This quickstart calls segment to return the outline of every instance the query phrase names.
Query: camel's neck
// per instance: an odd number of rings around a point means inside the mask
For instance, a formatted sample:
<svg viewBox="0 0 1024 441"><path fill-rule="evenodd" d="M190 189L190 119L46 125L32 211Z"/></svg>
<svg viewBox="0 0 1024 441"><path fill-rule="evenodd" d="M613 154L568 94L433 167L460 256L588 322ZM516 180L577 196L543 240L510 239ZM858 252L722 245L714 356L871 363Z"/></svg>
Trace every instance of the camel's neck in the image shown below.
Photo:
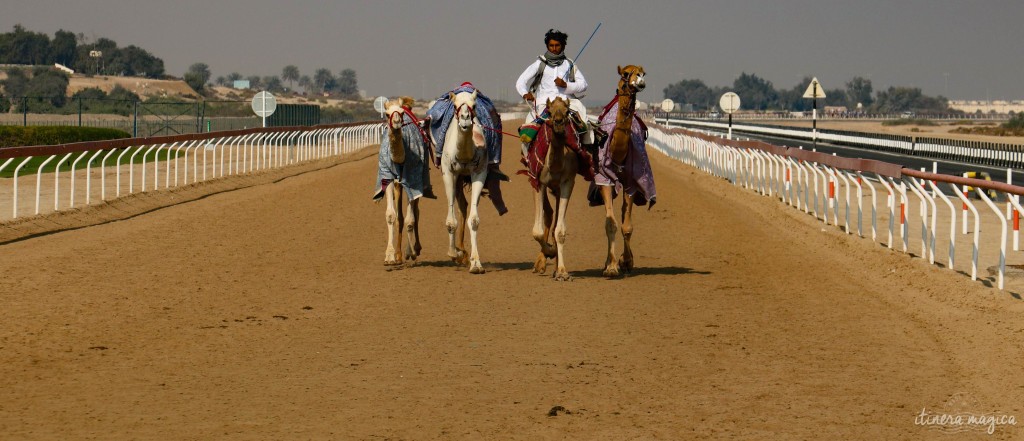
<svg viewBox="0 0 1024 441"><path fill-rule="evenodd" d="M613 162L617 164L622 164L630 147L632 125L635 112L636 98L635 93L619 93L618 95L618 107L615 127L611 135L611 139L609 143L609 147Z"/></svg>
<svg viewBox="0 0 1024 441"><path fill-rule="evenodd" d="M549 148L545 159L545 163L550 171L556 172L562 170L563 166L564 151L566 147L564 130L562 133L557 133L554 129L549 127Z"/></svg>
<svg viewBox="0 0 1024 441"><path fill-rule="evenodd" d="M389 146L392 161L397 164L401 164L404 163L405 157L405 149L403 136L401 127L399 128L389 128L388 132Z"/></svg>
<svg viewBox="0 0 1024 441"><path fill-rule="evenodd" d="M632 123L632 119L635 113L636 95L631 93L621 94L618 95L618 108L616 122L616 128L624 127L626 130L630 130Z"/></svg>
<svg viewBox="0 0 1024 441"><path fill-rule="evenodd" d="M467 163L473 160L476 147L473 138L473 129L472 125L468 130L462 130L459 126L457 117L455 118L450 125L446 136L445 151L461 163Z"/></svg>

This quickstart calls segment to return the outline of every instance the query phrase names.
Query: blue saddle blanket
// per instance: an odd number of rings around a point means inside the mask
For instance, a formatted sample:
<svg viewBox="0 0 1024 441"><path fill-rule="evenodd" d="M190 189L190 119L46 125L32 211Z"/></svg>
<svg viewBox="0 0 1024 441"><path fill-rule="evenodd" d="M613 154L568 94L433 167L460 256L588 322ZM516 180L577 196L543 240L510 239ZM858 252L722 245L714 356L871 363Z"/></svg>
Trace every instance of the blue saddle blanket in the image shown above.
<svg viewBox="0 0 1024 441"><path fill-rule="evenodd" d="M496 110L491 100L481 92L478 91L476 103L476 116L479 123L484 126L485 145L488 153L489 163L501 164L502 138L502 126L500 114ZM432 107L428 110L427 115L431 118L430 129L434 142L434 154L438 159L441 155L446 133L454 116L454 106L450 99L448 92L439 97ZM465 83L450 92L454 93L471 92L477 89L470 83Z"/></svg>

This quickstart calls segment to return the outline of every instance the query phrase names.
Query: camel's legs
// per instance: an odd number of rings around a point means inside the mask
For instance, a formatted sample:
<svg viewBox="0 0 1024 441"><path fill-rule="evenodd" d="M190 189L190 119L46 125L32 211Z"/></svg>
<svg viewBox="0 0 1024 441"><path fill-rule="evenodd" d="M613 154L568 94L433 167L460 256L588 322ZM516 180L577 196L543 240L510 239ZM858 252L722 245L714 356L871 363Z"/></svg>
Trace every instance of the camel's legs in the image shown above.
<svg viewBox="0 0 1024 441"><path fill-rule="evenodd" d="M550 257L555 257L555 251L551 246L548 240L551 229L552 209L547 197L547 188L542 186L535 194L535 221L532 233L535 240L539 243L541 250L536 259L533 272L543 274L546 270L546 259Z"/></svg>
<svg viewBox="0 0 1024 441"><path fill-rule="evenodd" d="M621 257L621 267L624 272L631 272L634 267L633 262L633 254L631 250L630 241L633 230L632 221L631 222L632 215L633 199L631 195L623 193L623 196L621 229L623 237L623 253Z"/></svg>
<svg viewBox="0 0 1024 441"><path fill-rule="evenodd" d="M557 219L557 223L554 231L557 247L557 255L556 270L553 274L555 280L568 281L572 279L565 267L564 258L564 245L567 236L566 213L569 201L575 182L575 174L571 178L562 182L560 187L558 203L558 207L556 211Z"/></svg>
<svg viewBox="0 0 1024 441"><path fill-rule="evenodd" d="M471 252L469 265L471 274L481 274L485 272L482 266L480 259L478 245L478 228L480 223L479 210L479 202L486 176L486 170L473 175L472 180L469 213L467 220L467 224L470 231Z"/></svg>
<svg viewBox="0 0 1024 441"><path fill-rule="evenodd" d="M615 248L614 243L616 234L619 230L619 226L614 215L613 208L613 195L611 186L601 186L600 188L606 211L606 219L605 226L608 243L606 262L603 275L607 277L615 277L619 275L619 264L615 254Z"/></svg>
<svg viewBox="0 0 1024 441"><path fill-rule="evenodd" d="M404 219L405 216L402 207L404 187L397 183L394 186L395 194L393 207L397 215L397 218L395 224L395 237L396 243L394 248L395 252L395 256L398 264L403 263L403 256L400 250L403 250L403 239Z"/></svg>
<svg viewBox="0 0 1024 441"><path fill-rule="evenodd" d="M466 222L468 210L468 203L466 199L465 190L466 184L460 177L457 183L456 198L459 217L457 218L456 247L459 257L456 261L457 265L464 265L468 266L469 262L469 255L466 251L467 247L465 245Z"/></svg>
<svg viewBox="0 0 1024 441"><path fill-rule="evenodd" d="M447 204L447 214L445 222L445 226L449 236L449 246L448 255L453 261L458 262L461 257L458 250L455 245L455 238L458 227L455 211L455 207L456 191L460 191L456 181L457 177L446 171L442 176L446 192Z"/></svg>
<svg viewBox="0 0 1024 441"><path fill-rule="evenodd" d="M419 199L409 201L407 206L404 225L404 232L406 239L404 250L404 256L406 260L415 260L420 253L420 248L418 233L418 205Z"/></svg>
<svg viewBox="0 0 1024 441"><path fill-rule="evenodd" d="M386 220L388 233L387 244L384 261L384 265L396 265L400 263L396 255L395 239L397 226L397 216L395 196L395 187L397 186L395 182L390 182L385 190Z"/></svg>

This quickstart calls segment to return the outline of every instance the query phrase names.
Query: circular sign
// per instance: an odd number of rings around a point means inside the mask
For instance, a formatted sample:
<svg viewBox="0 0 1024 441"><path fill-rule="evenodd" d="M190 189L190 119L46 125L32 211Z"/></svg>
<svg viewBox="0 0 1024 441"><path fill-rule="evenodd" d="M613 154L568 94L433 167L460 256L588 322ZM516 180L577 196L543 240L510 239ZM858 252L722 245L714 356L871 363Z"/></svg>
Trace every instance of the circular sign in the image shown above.
<svg viewBox="0 0 1024 441"><path fill-rule="evenodd" d="M387 101L387 97L383 96L379 96L374 100L373 104L375 111L382 113L384 112L385 108L384 109L385 104Z"/></svg>
<svg viewBox="0 0 1024 441"><path fill-rule="evenodd" d="M722 111L731 114L740 108L740 98L736 93L732 92L728 92L723 94L720 100L720 107Z"/></svg>
<svg viewBox="0 0 1024 441"><path fill-rule="evenodd" d="M662 101L661 106L661 110L665 112L671 112L673 111L675 107L675 103L670 99L666 99Z"/></svg>
<svg viewBox="0 0 1024 441"><path fill-rule="evenodd" d="M274 96L268 92L262 91L255 95L252 100L252 108L256 115L260 117L267 117L271 115L275 112L277 104Z"/></svg>

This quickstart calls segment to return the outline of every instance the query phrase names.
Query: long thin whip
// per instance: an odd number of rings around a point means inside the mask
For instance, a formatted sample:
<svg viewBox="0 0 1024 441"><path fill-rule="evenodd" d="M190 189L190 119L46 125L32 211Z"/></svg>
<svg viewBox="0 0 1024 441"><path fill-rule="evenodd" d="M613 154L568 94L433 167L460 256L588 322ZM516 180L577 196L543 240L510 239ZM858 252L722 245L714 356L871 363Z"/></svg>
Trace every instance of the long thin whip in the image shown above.
<svg viewBox="0 0 1024 441"><path fill-rule="evenodd" d="M589 44L591 40L603 23L604 22L599 22L595 28L590 36L581 48L578 53L574 60L574 61L578 62L578 61L581 56L583 52ZM571 70L571 67L565 74L562 79L564 80L568 75Z"/></svg>

